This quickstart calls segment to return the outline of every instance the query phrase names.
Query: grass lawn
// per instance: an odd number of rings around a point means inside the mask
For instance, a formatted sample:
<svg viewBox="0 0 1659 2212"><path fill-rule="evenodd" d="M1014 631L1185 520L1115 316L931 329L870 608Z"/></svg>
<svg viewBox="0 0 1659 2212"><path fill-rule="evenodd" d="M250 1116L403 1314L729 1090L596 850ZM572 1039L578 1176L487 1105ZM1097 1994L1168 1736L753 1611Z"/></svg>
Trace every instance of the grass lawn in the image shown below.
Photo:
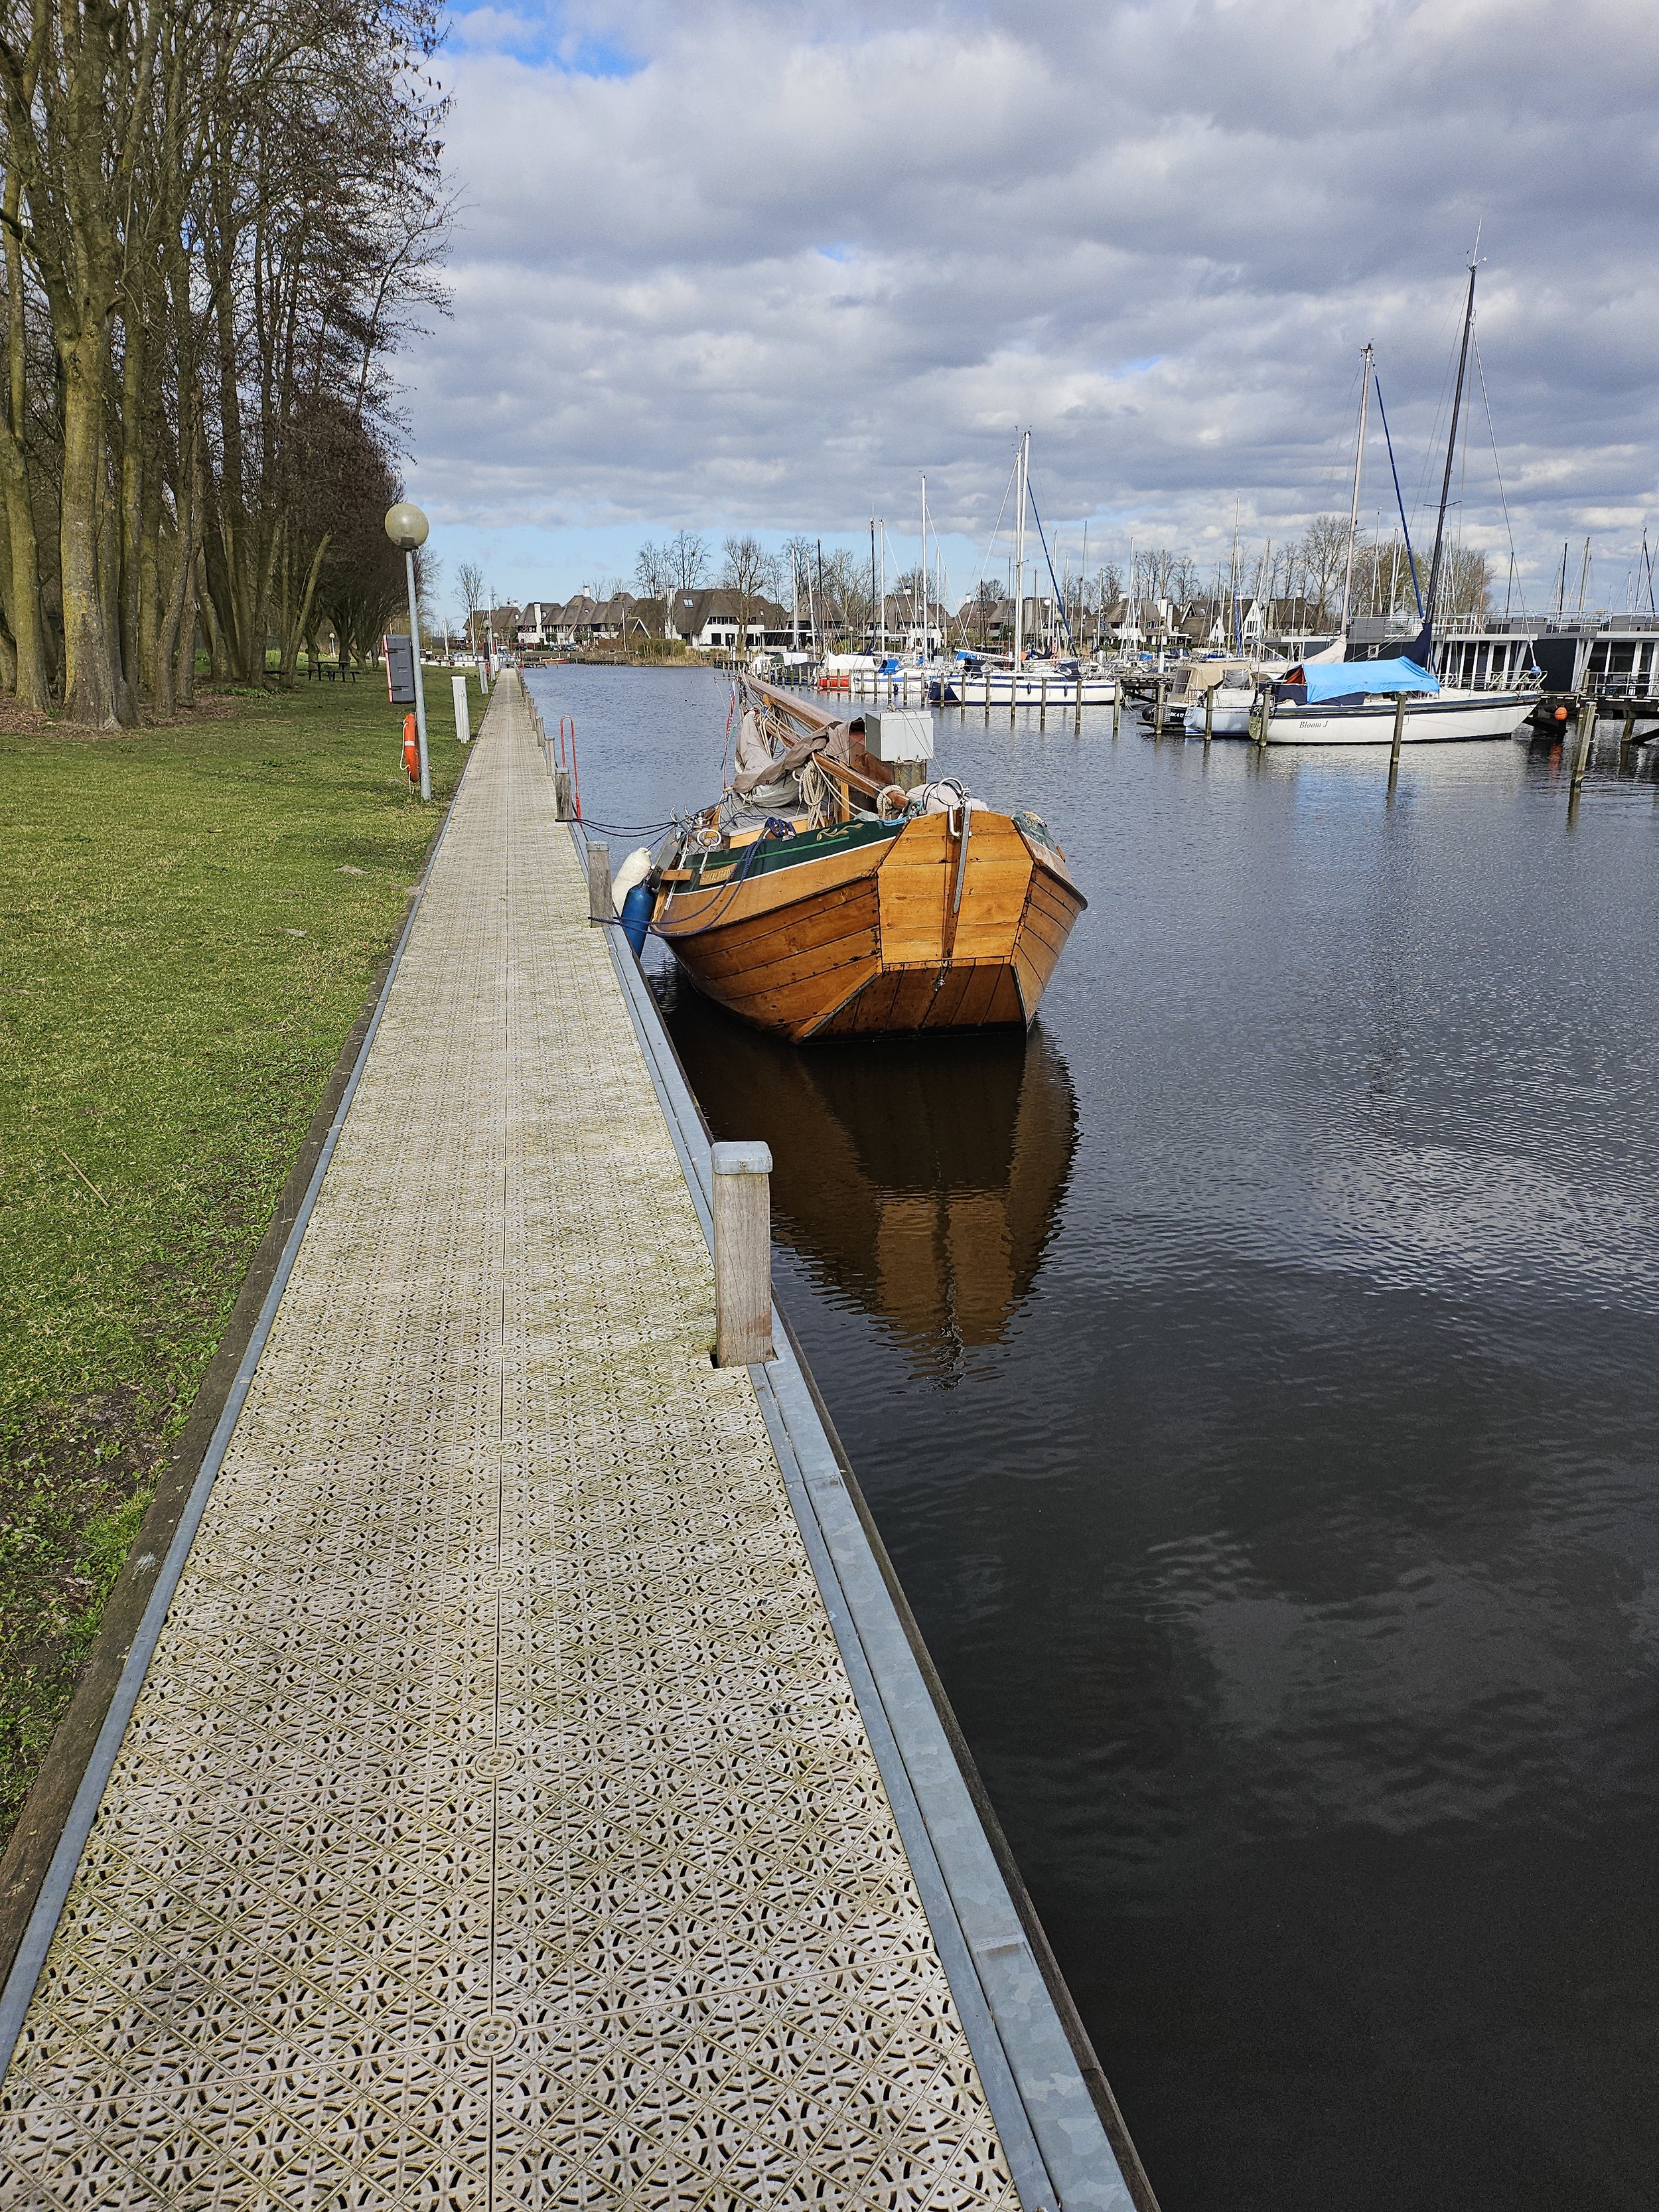
<svg viewBox="0 0 1659 2212"><path fill-rule="evenodd" d="M182 1422L331 1069L403 913L441 812L413 797L398 763L402 719L371 673L357 684L206 702L227 714L115 738L0 735L6 832L0 852L0 1843L10 1827L59 1718L152 1487L152 1470ZM428 678L434 800L447 798L459 769L445 672Z"/></svg>

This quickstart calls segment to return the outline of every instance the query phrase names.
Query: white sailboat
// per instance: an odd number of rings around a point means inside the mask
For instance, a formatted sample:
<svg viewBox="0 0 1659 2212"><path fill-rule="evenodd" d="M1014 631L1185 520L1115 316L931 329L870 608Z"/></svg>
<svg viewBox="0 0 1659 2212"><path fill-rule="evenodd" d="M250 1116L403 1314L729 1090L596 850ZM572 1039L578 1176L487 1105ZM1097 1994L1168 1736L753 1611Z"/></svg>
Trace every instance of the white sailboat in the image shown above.
<svg viewBox="0 0 1659 2212"><path fill-rule="evenodd" d="M1118 695L1115 674L1109 669L1079 657L1027 662L1024 647L1026 508L1036 514L1030 486L1030 430L1020 437L1011 486L1014 495L1013 633L1012 659L995 663L986 658L959 656L954 667L940 670L936 696L940 704L1044 707L1110 705ZM1069 641L1070 623L1056 580L1055 590ZM1049 559L1039 516L1037 520L1045 559ZM1050 580L1054 581L1052 560L1048 561Z"/></svg>
<svg viewBox="0 0 1659 2212"><path fill-rule="evenodd" d="M1540 696L1536 677L1514 688L1476 690L1444 685L1433 672L1435 611L1443 553L1445 520L1468 367L1478 264L1472 258L1459 362L1435 538L1421 632L1405 652L1389 659L1310 659L1287 669L1282 679L1258 692L1249 716L1249 734L1269 744L1324 745L1393 743L1398 721L1401 744L1512 738L1523 728ZM1364 372L1340 650L1346 647L1368 397L1374 370L1370 346L1364 352Z"/></svg>
<svg viewBox="0 0 1659 2212"><path fill-rule="evenodd" d="M1011 666L966 662L940 675L939 694L941 702L967 707L982 704L1060 708L1077 704L1088 706L1111 705L1116 695L1116 679L1111 673L1087 662L1029 663L1017 674Z"/></svg>

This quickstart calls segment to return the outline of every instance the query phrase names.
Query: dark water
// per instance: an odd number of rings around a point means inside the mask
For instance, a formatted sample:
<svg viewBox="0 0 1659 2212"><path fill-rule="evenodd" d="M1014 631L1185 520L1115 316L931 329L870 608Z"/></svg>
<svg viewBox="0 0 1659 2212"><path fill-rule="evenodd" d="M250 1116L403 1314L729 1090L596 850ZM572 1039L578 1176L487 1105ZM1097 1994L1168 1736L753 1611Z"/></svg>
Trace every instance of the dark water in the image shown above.
<svg viewBox="0 0 1659 2212"><path fill-rule="evenodd" d="M1084 733L946 720L939 763L990 799L1033 804L1054 826L1090 899L1030 1037L784 1048L664 983L677 1040L717 1132L772 1144L781 1286L1166 2212L1328 2212L1334 2207L1648 2208L1659 2202L1659 789L1601 756L1571 826L1559 755L1500 744L1411 751L1389 807L1385 759L1152 744L1091 714ZM714 675L566 670L534 678L545 708L576 714L588 814L644 821L715 788L727 690Z"/></svg>

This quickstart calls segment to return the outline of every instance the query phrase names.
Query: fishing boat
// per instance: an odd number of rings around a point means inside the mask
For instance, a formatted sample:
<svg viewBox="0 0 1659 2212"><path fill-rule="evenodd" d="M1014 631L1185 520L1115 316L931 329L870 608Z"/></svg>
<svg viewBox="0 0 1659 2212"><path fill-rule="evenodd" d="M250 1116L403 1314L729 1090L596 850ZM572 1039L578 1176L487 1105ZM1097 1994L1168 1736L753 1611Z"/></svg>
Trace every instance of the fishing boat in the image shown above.
<svg viewBox="0 0 1659 2212"><path fill-rule="evenodd" d="M1286 668L1282 679L1261 689L1251 710L1251 734L1263 744L1313 745L1511 739L1524 727L1540 697L1540 678L1531 665L1519 684L1498 688L1445 684L1435 672L1435 615L1442 569L1446 519L1473 329L1477 263L1471 259L1455 386L1426 594L1419 595L1419 635L1404 652L1389 659L1344 659L1322 653ZM1363 352L1364 369L1340 640L1335 652L1346 653L1368 398L1375 373L1370 347ZM1401 520L1415 592L1418 575L1401 501Z"/></svg>
<svg viewBox="0 0 1659 2212"><path fill-rule="evenodd" d="M793 1039L1030 1025L1085 900L1049 829L1034 812L997 812L951 777L905 787L884 755L903 750L889 725L927 723L925 747L931 751L931 718L914 709L839 720L816 702L749 678L742 684L736 775L718 804L674 826L653 853L635 855L617 875L618 897L635 886L650 896L649 923L699 991L756 1025Z"/></svg>

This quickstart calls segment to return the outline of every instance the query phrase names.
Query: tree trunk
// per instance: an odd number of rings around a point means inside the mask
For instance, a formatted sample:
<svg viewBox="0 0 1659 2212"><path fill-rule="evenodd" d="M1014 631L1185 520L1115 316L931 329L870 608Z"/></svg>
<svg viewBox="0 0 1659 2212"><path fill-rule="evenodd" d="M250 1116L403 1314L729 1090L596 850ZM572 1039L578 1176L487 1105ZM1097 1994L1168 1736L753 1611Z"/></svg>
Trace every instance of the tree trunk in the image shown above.
<svg viewBox="0 0 1659 2212"><path fill-rule="evenodd" d="M120 445L118 498L118 651L121 678L135 704L142 693L144 675L139 653L141 538L145 470L143 465L144 307L137 282L128 289L128 308L124 319L124 348L119 401Z"/></svg>
<svg viewBox="0 0 1659 2212"><path fill-rule="evenodd" d="M100 554L100 511L104 506L104 416L108 358L107 328L100 319L92 317L59 351L64 374L64 445L60 541L63 601L65 712L70 720L99 729L121 726L115 659L106 617Z"/></svg>
<svg viewBox="0 0 1659 2212"><path fill-rule="evenodd" d="M40 597L39 548L27 467L24 438L27 400L23 275L21 248L13 227L21 202L21 181L15 169L6 179L4 246L9 314L9 379L0 430L0 481L3 486L11 576L6 609L16 654L11 681L20 708L45 714L51 704L45 631Z"/></svg>
<svg viewBox="0 0 1659 2212"><path fill-rule="evenodd" d="M180 424L179 462L175 496L175 511L178 528L173 575L166 608L160 620L155 650L154 703L158 713L170 717L176 711L182 677L181 665L185 646L188 642L192 672L194 654L194 609L193 582L196 558L194 532L195 419L187 395L181 395L187 420ZM189 632L185 629L186 605L189 609Z"/></svg>
<svg viewBox="0 0 1659 2212"><path fill-rule="evenodd" d="M312 609L319 574L331 538L331 532L325 532L318 545L309 566L300 606L283 644L281 683L283 689L293 688L298 653L302 636L313 625Z"/></svg>

